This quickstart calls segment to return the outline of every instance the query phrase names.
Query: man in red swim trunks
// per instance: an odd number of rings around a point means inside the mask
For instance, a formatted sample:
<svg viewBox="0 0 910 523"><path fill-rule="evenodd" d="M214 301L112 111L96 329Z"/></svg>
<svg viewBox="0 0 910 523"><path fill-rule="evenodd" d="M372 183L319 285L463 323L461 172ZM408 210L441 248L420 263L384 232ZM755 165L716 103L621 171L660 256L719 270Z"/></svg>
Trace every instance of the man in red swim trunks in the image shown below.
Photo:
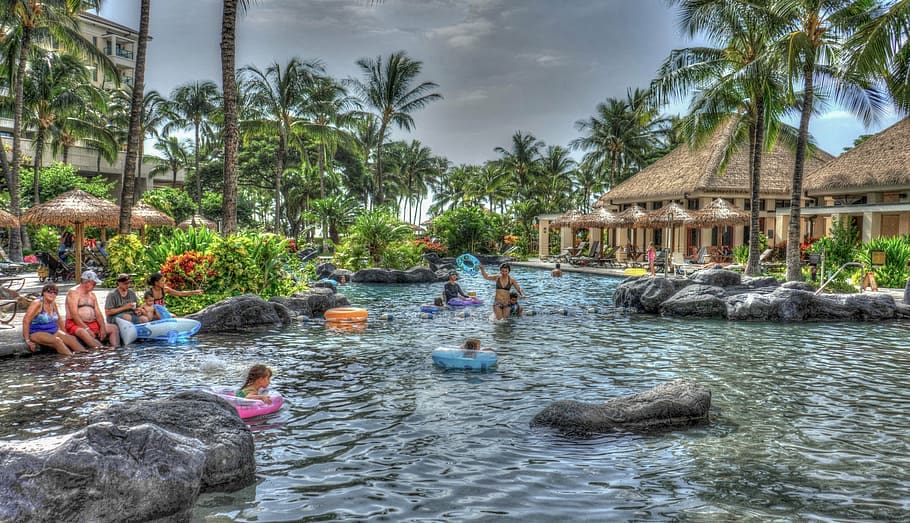
<svg viewBox="0 0 910 523"><path fill-rule="evenodd" d="M119 331L115 325L106 323L104 314L93 291L96 285L102 283L94 271L88 270L82 273L80 284L74 287L67 293L66 302L67 318L65 324L65 329L67 333L75 336L88 346L94 348L99 348L102 341L109 338L111 347L119 347Z"/></svg>

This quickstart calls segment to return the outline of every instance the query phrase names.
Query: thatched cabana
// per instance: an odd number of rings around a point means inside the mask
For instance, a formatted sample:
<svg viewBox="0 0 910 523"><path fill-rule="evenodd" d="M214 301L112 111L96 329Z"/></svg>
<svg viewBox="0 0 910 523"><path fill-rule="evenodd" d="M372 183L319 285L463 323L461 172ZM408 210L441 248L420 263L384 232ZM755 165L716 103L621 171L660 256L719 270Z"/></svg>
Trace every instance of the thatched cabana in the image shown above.
<svg viewBox="0 0 910 523"><path fill-rule="evenodd" d="M603 229L616 227L622 224L622 220L619 219L616 214L604 208L597 208L592 212L581 215L576 221L578 227L594 227Z"/></svg>
<svg viewBox="0 0 910 523"><path fill-rule="evenodd" d="M140 202L133 206L132 215L141 217L146 224L140 230L140 238L142 243L145 244L146 234L146 227L153 226L166 226L175 227L175 221L170 216L154 207L143 202Z"/></svg>
<svg viewBox="0 0 910 523"><path fill-rule="evenodd" d="M19 227L20 223L18 219L12 214L4 210L0 209L0 227Z"/></svg>
<svg viewBox="0 0 910 523"><path fill-rule="evenodd" d="M200 227L205 227L210 230L217 231L218 227L214 221L208 219L203 216L196 214L179 223L176 227L186 230L193 226L193 228Z"/></svg>
<svg viewBox="0 0 910 523"><path fill-rule="evenodd" d="M583 213L581 211L572 209L566 212L551 222L551 227L570 227L574 228L578 227L577 222L583 217Z"/></svg>
<svg viewBox="0 0 910 523"><path fill-rule="evenodd" d="M74 226L75 232L76 259L75 266L77 280L80 276L82 271L82 258L83 234L85 226L119 226L119 219L120 207L109 201L94 196L86 192L77 189L63 194L47 202L39 204L27 210L20 219L24 223L39 224L61 226ZM132 214L131 221L131 226L140 227L145 224L141 217Z"/></svg>

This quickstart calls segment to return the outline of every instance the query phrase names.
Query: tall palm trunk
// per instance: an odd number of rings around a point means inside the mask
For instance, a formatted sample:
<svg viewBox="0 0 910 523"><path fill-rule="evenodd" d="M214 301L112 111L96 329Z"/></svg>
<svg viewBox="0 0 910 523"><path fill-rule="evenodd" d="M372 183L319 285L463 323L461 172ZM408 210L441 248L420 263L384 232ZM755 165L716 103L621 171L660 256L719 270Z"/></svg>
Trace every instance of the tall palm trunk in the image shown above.
<svg viewBox="0 0 910 523"><path fill-rule="evenodd" d="M34 144L35 154L33 161L33 201L36 206L40 202L39 189L39 184L40 170L42 166L42 160L45 137L45 129L39 126Z"/></svg>
<svg viewBox="0 0 910 523"><path fill-rule="evenodd" d="M224 156L222 218L222 230L226 233L234 233L237 228L237 212L238 156L239 137L237 107L237 89L235 67L235 39L237 0L223 0L223 7L221 46L222 78L224 101L224 127L223 131L224 149Z"/></svg>
<svg viewBox="0 0 910 523"><path fill-rule="evenodd" d="M0 136L0 168L2 168L3 172L4 179L9 186L9 179L11 174L10 169L9 160L5 150L5 147L3 143L2 136Z"/></svg>
<svg viewBox="0 0 910 523"><path fill-rule="evenodd" d="M788 230L788 239L786 255L787 272L786 276L788 281L803 281L800 257L800 233L802 188L805 160L814 93L814 83L813 70L812 66L805 66L804 71L804 104L802 108L795 153L795 163L793 176L790 209L790 220ZM812 64L815 60L807 60L807 64Z"/></svg>
<svg viewBox="0 0 910 523"><path fill-rule="evenodd" d="M379 131L377 147L376 176L376 182L374 203L374 207L377 205L381 205L383 201L382 172L382 154L384 138L387 126L387 122L384 118Z"/></svg>
<svg viewBox="0 0 910 523"><path fill-rule="evenodd" d="M64 164L68 163L68 154L70 149L70 145L64 145L62 151L62 161Z"/></svg>
<svg viewBox="0 0 910 523"><path fill-rule="evenodd" d="M27 58L31 42L31 29L27 26L23 26L21 43L17 66L17 71L14 83L14 124L12 154L12 163L9 182L10 198L10 212L18 218L21 214L21 204L19 191L20 181L21 138L24 100L24 81ZM9 257L14 261L22 261L21 227L10 229Z"/></svg>
<svg viewBox="0 0 910 523"><path fill-rule="evenodd" d="M129 234L131 230L131 217L133 202L133 196L139 146L143 136L141 120L144 94L144 79L146 52L149 30L150 8L150 0L141 0L140 9L140 24L136 56L136 63L134 73L134 81L132 93L128 136L123 181L120 198L121 202L119 225L119 234Z"/></svg>
<svg viewBox="0 0 910 523"><path fill-rule="evenodd" d="M195 135L194 168L194 174L196 189L196 213L201 216L202 215L201 196L201 174L199 170L199 158L200 128L201 122L197 120L194 124Z"/></svg>
<svg viewBox="0 0 910 523"><path fill-rule="evenodd" d="M274 183L275 199L275 217L274 232L280 235L281 197L281 180L286 160L286 146L287 142L285 134L281 133L279 137L279 144L277 152L277 163Z"/></svg>
<svg viewBox="0 0 910 523"><path fill-rule="evenodd" d="M326 158L326 148L324 143L322 143L318 161L319 170L320 186L320 199L325 199L325 184Z"/></svg>
<svg viewBox="0 0 910 523"><path fill-rule="evenodd" d="M757 96L755 103L755 113L750 134L750 152L751 188L750 186L751 209L749 255L746 270L746 275L755 276L761 273L759 232L759 215L760 207L759 203L761 176L761 168L764 134L764 116L765 108L762 96Z"/></svg>
<svg viewBox="0 0 910 523"><path fill-rule="evenodd" d="M139 197L139 186L142 179L142 160L144 157L144 140L140 140L139 143L138 159L137 164L136 182L134 186L133 193L133 202L138 201ZM143 133L143 139L144 137L144 131Z"/></svg>

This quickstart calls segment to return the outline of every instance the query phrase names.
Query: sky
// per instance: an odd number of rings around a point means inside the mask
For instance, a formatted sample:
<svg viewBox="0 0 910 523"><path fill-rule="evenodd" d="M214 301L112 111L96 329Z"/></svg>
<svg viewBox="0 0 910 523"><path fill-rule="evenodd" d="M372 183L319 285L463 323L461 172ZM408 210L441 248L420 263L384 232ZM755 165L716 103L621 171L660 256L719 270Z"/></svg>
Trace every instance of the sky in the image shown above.
<svg viewBox="0 0 910 523"><path fill-rule="evenodd" d="M548 144L566 146L579 135L574 122L592 117L597 104L609 98L624 98L629 88L646 87L672 49L695 45L678 30L676 13L665 0L384 0L376 4L366 0L251 0L251 9L238 20L236 64L265 68L274 62L284 65L293 57L321 60L329 74L337 78L363 78L356 62L360 58L377 58L401 50L424 64L419 80L435 82L444 98L413 114L415 126L411 133L395 130L392 139L418 140L455 164L479 164L498 157L494 147L509 148L512 135L518 131L529 133ZM146 76L146 90L155 89L167 96L179 84L208 79L220 85L221 0L156 0L152 2ZM810 129L822 149L836 155L862 134L876 132L897 121L893 115L868 130L850 114L836 107L814 118ZM99 15L138 30L139 1L108 0ZM675 113L686 110L682 102L666 112Z"/></svg>

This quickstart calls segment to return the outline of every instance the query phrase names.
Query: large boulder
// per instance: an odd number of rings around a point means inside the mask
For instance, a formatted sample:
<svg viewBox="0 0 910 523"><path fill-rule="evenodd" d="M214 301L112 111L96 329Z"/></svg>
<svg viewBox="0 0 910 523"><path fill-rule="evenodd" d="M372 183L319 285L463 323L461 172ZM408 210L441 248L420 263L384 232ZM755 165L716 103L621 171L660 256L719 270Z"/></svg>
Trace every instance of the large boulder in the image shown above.
<svg viewBox="0 0 910 523"><path fill-rule="evenodd" d="M242 332L254 327L266 327L287 324L291 322L292 315L289 309L280 303L268 302L256 295L248 294L239 296L229 297L187 317L201 322L202 326L199 332Z"/></svg>
<svg viewBox="0 0 910 523"><path fill-rule="evenodd" d="M352 282L363 283L430 283L439 281L437 275L428 267L415 267L405 271L382 268L375 268L365 269L355 272L352 278Z"/></svg>
<svg viewBox="0 0 910 523"><path fill-rule="evenodd" d="M296 294L290 297L273 297L268 301L279 304L291 311L292 315L310 317L308 318L322 317L325 311L332 308L349 306L350 302L346 296L335 293L333 289L317 288L313 288L302 294Z"/></svg>
<svg viewBox="0 0 910 523"><path fill-rule="evenodd" d="M692 283L688 280L677 280L655 277L630 278L618 286L613 295L614 303L617 307L635 310L646 313L658 313L661 304L681 288Z"/></svg>
<svg viewBox="0 0 910 523"><path fill-rule="evenodd" d="M675 380L657 386L643 393L615 398L604 403L586 403L570 400L555 401L533 417L531 427L549 427L571 434L586 434L607 432L616 430L641 431L679 427L707 421L711 402L711 392L707 387L685 380Z"/></svg>
<svg viewBox="0 0 910 523"><path fill-rule="evenodd" d="M737 272L717 267L711 268L695 272L690 278L695 283L711 286L720 287L726 287L742 284L742 275Z"/></svg>
<svg viewBox="0 0 910 523"><path fill-rule="evenodd" d="M115 404L104 410L93 412L89 417L89 423L109 422L119 427L128 427L150 423L174 433L197 440L195 447L204 453L204 462L201 478L202 491L237 489L250 484L254 481L255 468L254 445L250 429L240 418L233 406L221 398L203 391L185 391L166 399L144 400Z"/></svg>
<svg viewBox="0 0 910 523"><path fill-rule="evenodd" d="M725 295L724 289L714 286L699 284L695 283L680 290L665 301L660 306L661 314L669 316L684 316L721 319L726 317L727 308L723 299Z"/></svg>
<svg viewBox="0 0 910 523"><path fill-rule="evenodd" d="M201 487L206 456L198 441L150 424L120 426L110 423L97 423L71 435L34 439L16 443L0 442L0 521L56 522L65 521L188 521Z"/></svg>
<svg viewBox="0 0 910 523"><path fill-rule="evenodd" d="M317 279L321 279L328 278L338 269L333 263L329 262L325 262L317 264L316 269L315 267Z"/></svg>

